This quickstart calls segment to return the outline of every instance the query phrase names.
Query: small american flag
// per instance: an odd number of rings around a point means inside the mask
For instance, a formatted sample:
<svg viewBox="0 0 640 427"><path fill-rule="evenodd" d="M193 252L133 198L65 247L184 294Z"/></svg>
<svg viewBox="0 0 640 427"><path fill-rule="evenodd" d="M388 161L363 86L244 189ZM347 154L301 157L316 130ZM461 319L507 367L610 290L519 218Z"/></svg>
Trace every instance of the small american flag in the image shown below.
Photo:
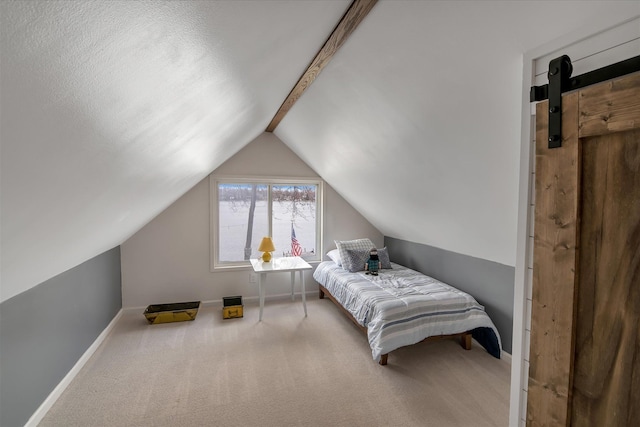
<svg viewBox="0 0 640 427"><path fill-rule="evenodd" d="M292 223L291 232L291 252L292 256L300 256L302 253L302 248L297 240L294 228Z"/></svg>

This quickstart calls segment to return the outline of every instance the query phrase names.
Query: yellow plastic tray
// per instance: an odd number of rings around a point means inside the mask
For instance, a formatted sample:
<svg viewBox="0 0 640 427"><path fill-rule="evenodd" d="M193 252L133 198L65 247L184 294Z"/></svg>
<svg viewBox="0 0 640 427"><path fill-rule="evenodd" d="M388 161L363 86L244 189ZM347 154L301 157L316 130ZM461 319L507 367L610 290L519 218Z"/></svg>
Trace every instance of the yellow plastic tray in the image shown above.
<svg viewBox="0 0 640 427"><path fill-rule="evenodd" d="M166 304L159 304L149 305L144 312L145 317L150 324L155 324L184 321L191 321L195 319L200 305L200 301L193 302L186 302Z"/></svg>

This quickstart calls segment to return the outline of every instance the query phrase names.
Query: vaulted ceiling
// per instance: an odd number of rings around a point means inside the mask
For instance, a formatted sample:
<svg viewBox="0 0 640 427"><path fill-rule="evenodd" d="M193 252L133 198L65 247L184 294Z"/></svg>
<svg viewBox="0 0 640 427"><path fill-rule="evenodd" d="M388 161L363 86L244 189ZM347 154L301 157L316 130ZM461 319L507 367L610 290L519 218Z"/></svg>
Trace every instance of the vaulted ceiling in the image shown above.
<svg viewBox="0 0 640 427"><path fill-rule="evenodd" d="M349 0L257 1L219 1L1 2L0 7L0 61L1 223L2 301L125 241L184 193L264 131L285 98L350 5ZM603 14L621 20L640 12L638 2L582 2L380 1L273 132L384 234L513 265L515 249L523 53L593 21Z"/></svg>

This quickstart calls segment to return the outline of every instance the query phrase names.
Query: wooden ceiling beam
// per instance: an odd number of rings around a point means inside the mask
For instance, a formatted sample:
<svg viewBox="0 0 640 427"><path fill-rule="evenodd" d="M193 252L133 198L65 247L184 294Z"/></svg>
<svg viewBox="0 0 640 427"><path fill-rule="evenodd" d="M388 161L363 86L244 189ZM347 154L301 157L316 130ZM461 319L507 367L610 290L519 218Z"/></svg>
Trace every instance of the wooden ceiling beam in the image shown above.
<svg viewBox="0 0 640 427"><path fill-rule="evenodd" d="M273 132L280 122L307 88L312 84L322 70L330 61L334 55L363 20L378 0L354 0L325 43L284 101L266 129L267 132Z"/></svg>

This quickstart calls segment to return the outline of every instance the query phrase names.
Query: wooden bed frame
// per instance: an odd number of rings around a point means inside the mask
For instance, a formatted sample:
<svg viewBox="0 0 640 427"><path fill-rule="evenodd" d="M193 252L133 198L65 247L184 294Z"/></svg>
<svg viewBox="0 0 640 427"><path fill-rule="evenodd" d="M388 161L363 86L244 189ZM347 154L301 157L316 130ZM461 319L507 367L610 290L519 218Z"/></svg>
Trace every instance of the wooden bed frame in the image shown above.
<svg viewBox="0 0 640 427"><path fill-rule="evenodd" d="M359 324L356 319L352 316L350 312L346 310L328 290L319 283L319 298L324 299L325 295L346 314L347 317L367 336L367 328ZM470 330L466 332L449 335L442 335L429 337L419 342L438 340L448 338L460 338L462 347L466 350L471 350L472 346L472 335ZM387 365L388 353L382 355L379 364L382 365Z"/></svg>

